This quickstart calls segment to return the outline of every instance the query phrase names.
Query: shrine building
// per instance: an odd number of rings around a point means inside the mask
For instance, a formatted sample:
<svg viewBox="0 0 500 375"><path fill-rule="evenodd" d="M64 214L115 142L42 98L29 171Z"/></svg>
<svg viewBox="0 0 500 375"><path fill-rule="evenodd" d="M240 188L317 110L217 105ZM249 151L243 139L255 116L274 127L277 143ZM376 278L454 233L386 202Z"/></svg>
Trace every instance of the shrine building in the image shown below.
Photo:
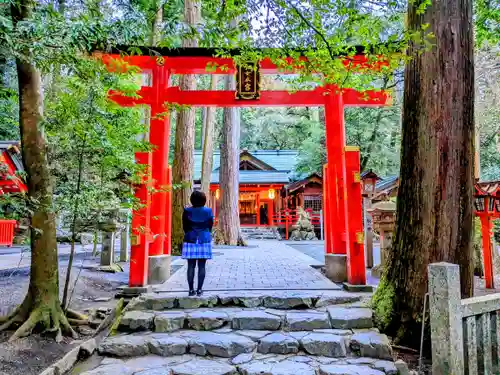
<svg viewBox="0 0 500 375"><path fill-rule="evenodd" d="M298 159L298 150L242 150L240 154L239 175L239 200L240 222L242 226L285 226L285 216L295 217L297 208L301 207L309 211L315 225L319 227L319 216L322 209L322 177L316 174L308 176L300 175L295 169ZM219 179L220 159L220 151L214 151L213 170L211 174L209 204L214 210L217 221L220 206L220 199L221 195ZM202 151L196 149L194 159L194 183L195 187L199 186L201 177Z"/></svg>

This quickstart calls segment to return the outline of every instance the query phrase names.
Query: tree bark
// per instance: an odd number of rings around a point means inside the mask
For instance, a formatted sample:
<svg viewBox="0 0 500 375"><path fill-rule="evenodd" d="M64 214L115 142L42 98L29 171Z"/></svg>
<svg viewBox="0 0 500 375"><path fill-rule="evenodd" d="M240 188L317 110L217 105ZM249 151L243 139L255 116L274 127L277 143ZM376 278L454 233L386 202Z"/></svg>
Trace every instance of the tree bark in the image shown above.
<svg viewBox="0 0 500 375"><path fill-rule="evenodd" d="M429 23L429 29L435 36L432 49L423 51L417 43L410 45L407 52L411 58L406 68L405 77L400 181L397 205L397 219L395 241L374 300L379 325L398 342L416 348L419 343L424 297L428 289L427 269L428 263L444 261L460 265L462 297L470 297L473 290L473 268L472 245L473 223L474 130L474 76L473 51L472 0L434 0L422 15L417 13L419 2L409 2L408 23L410 30L419 31L422 25Z"/></svg>
<svg viewBox="0 0 500 375"><path fill-rule="evenodd" d="M224 108L224 113L220 157L220 176L219 176L221 195L221 199L219 217L219 237L224 244L229 245L244 245L240 229L239 208L238 200L239 196L239 168L240 146L240 112L238 108ZM236 87L235 77L228 75L226 77L226 90L234 91Z"/></svg>
<svg viewBox="0 0 500 375"><path fill-rule="evenodd" d="M178 253L182 245L183 237L182 218L183 208L189 204L189 198L192 191L193 170L194 160L195 126L195 108L181 109L177 112L173 169L173 185L183 185L180 189L173 190L172 205L172 249L174 253ZM184 13L185 21L188 25L195 26L200 22L201 14L201 4L199 0L185 0L185 4ZM196 77L193 75L181 75L179 86L181 90L192 90L196 89ZM183 47L198 47L198 41L195 38L183 41Z"/></svg>
<svg viewBox="0 0 500 375"><path fill-rule="evenodd" d="M207 107L204 118L203 131L204 136L203 139L202 167L201 184L201 189L208 197L209 192L211 176L213 168L214 133L216 107ZM211 85L210 90L216 90L218 78L217 75L211 75Z"/></svg>
<svg viewBox="0 0 500 375"><path fill-rule="evenodd" d="M161 30L160 26L163 19L163 9L162 2L157 1L156 3L155 1L156 9L155 14L152 20L151 26L150 43L151 46L157 46L161 38Z"/></svg>
<svg viewBox="0 0 500 375"><path fill-rule="evenodd" d="M41 75L37 68L27 60L16 59L19 90L20 95L19 110L23 162L27 177L28 197L33 204L33 211L31 219L31 262L30 281L27 294L23 302L10 316L0 319L1 324L0 330L5 330L16 324L21 324L10 340L30 334L34 329L40 327L44 330L56 332L59 338L61 331L76 336L62 310L59 299L58 256L56 237L56 226L52 198L53 194L46 152L46 144L41 126L41 122L43 114L43 96ZM14 25L23 20L30 17L34 3L30 0L19 0L12 4L11 11ZM27 58L29 58L29 52L25 51Z"/></svg>

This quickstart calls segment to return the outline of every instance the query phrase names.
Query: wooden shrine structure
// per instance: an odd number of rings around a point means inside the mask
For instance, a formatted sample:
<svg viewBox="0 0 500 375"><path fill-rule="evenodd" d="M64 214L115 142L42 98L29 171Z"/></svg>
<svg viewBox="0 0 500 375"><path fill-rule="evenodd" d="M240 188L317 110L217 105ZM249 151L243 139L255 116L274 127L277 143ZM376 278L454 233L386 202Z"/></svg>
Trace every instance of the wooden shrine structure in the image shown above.
<svg viewBox="0 0 500 375"><path fill-rule="evenodd" d="M260 91L260 76L267 74L297 73L297 69L281 68L267 58L249 65L236 66L232 58L216 57L216 50L201 48L189 48L171 49L133 47L134 52L141 48L143 55L122 55L119 50L96 53L110 69L123 69L127 65L137 67L145 74L149 74L151 84L142 86L135 97L125 96L118 92L110 92L111 99L123 106L148 105L151 109L149 139L154 148L153 152L135 154L137 163L142 164L151 172L152 182L146 178L135 190L136 197L144 206L133 212L132 227L133 238L132 242L129 287L142 287L148 284L148 264L151 257L169 256L171 252L171 192L161 188L171 184L171 172L168 164L170 121L165 104L176 104L194 107L321 106L325 107L325 118L327 161L324 172L324 188L325 246L327 274L333 281L347 281L352 284L362 285L366 283L360 176L360 157L358 148L346 146L344 111L345 106L382 106L389 103L390 97L382 91L367 91L361 92L351 89L342 89L330 84L308 91ZM235 74L237 79L237 91L208 91L202 90L184 91L177 87L169 86L171 76L185 74ZM387 62L382 58L375 62L369 61L360 46L354 55L339 56L346 69L355 73L370 69L378 69ZM285 62L293 67L295 62L289 57ZM148 187L151 183L154 188L152 193ZM232 51L231 56L237 55L238 51Z"/></svg>

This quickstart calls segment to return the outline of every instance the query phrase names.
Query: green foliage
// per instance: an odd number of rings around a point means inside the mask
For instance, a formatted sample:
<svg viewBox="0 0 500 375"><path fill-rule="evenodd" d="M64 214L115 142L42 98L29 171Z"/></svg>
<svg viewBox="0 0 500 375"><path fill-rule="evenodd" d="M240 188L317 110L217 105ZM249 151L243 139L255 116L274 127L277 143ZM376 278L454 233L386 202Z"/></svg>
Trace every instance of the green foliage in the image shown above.
<svg viewBox="0 0 500 375"><path fill-rule="evenodd" d="M479 143L481 167L481 180L500 180L500 70L500 49L498 45L491 45L485 42L482 47L477 49L475 58L476 84L475 107L475 116L476 130L479 134Z"/></svg>
<svg viewBox="0 0 500 375"><path fill-rule="evenodd" d="M382 331L386 330L392 319L393 306L395 298L395 290L393 286L388 283L384 276L383 276L372 299L372 304L374 309L375 321L378 328Z"/></svg>
<svg viewBox="0 0 500 375"><path fill-rule="evenodd" d="M30 209L26 195L22 193L15 194L0 194L0 217L3 219L9 219L18 220L30 216L32 211Z"/></svg>
<svg viewBox="0 0 500 375"><path fill-rule="evenodd" d="M475 36L477 44L481 47L486 41L493 45L497 45L500 41L500 5L498 1L484 0L475 0L474 4L475 22Z"/></svg>
<svg viewBox="0 0 500 375"><path fill-rule="evenodd" d="M56 211L62 214L63 224L68 227L76 214L79 231L86 229L95 229L97 224L103 220L105 214L117 209L124 204L131 206L131 189L117 177L122 173L134 174L138 167L134 162L134 152L146 148L137 138L145 131L140 108L123 108L110 101L107 97L108 90L118 90L132 93L138 88L130 83L130 74L121 75L108 73L100 63L90 59L81 59L72 67L76 74L65 77L58 82L56 100L46 103L45 127L49 145L49 161L54 181L54 186Z"/></svg>

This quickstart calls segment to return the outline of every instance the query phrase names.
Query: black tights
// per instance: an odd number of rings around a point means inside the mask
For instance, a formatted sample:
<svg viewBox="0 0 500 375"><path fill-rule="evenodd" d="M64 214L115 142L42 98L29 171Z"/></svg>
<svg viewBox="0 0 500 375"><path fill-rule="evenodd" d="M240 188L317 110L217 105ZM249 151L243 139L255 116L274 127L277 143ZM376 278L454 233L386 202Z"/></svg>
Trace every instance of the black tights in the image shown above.
<svg viewBox="0 0 500 375"><path fill-rule="evenodd" d="M197 290L201 292L205 278L206 270L205 272L206 259L188 259L188 267L187 274L189 289L190 291L194 290L194 279L196 263L198 263L198 286Z"/></svg>

